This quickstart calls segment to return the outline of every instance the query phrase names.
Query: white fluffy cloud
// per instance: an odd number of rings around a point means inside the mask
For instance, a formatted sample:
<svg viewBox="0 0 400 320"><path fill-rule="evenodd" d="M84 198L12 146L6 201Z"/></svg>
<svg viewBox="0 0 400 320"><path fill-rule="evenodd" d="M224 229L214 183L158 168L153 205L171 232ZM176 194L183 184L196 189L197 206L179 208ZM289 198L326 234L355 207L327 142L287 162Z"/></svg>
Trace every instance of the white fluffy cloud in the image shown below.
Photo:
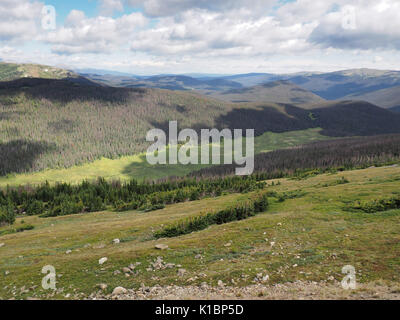
<svg viewBox="0 0 400 320"><path fill-rule="evenodd" d="M124 9L123 1L121 0L99 0L100 4L100 13L103 15L112 15L115 11L122 12Z"/></svg>
<svg viewBox="0 0 400 320"><path fill-rule="evenodd" d="M364 0L362 1L355 1L354 5L343 6L339 10L326 14L312 33L309 40L313 43L328 47L344 49L358 49L363 50L386 49L393 49L400 50L400 21L399 17L400 7L400 2L396 0L384 0L378 1Z"/></svg>
<svg viewBox="0 0 400 320"><path fill-rule="evenodd" d="M138 6L142 7L147 15L155 17L169 16L173 16L192 9L202 9L216 12L226 12L233 9L246 8L256 13L260 13L267 14L261 10L269 10L272 6L276 4L277 0L216 0L212 1L208 0L126 0L127 5L134 6Z"/></svg>
<svg viewBox="0 0 400 320"><path fill-rule="evenodd" d="M177 54L205 55L209 56L216 55L238 56L267 55L282 52L294 52L308 48L306 40L316 25L307 23L283 26L272 16L250 18L245 10L237 10L224 14L211 12L204 10L191 10L183 13L178 18L174 17L161 18L156 26L152 29L139 32L131 47L133 51L145 51L156 55Z"/></svg>
<svg viewBox="0 0 400 320"><path fill-rule="evenodd" d="M104 66L124 71L124 68L160 68L159 72L188 71L218 71L226 74L228 68L234 72L254 70L260 72L281 69L286 65L291 71L341 68L350 67L395 67L400 54L400 20L398 16L400 0L299 0L286 2L275 0L97 0L100 16L88 17L79 8L70 12L63 25L52 31L42 32L39 26L43 0L0 0L0 46L4 48L0 52L4 60L8 49L10 57L28 56L25 50L14 46L17 40L25 41L35 39L36 46L41 47L40 61L60 61L81 67L85 65L92 66L101 61ZM354 21L350 20L350 25L344 26L347 22L350 7L354 13ZM123 14L127 8L142 9L130 14ZM30 54L29 58L39 60L39 55ZM9 48L22 49L15 53ZM113 16L117 11L118 17Z"/></svg>
<svg viewBox="0 0 400 320"><path fill-rule="evenodd" d="M87 18L82 11L73 10L67 18L63 27L44 35L39 39L52 45L53 52L64 54L72 54L88 52L93 53L111 52L118 49L118 46L123 46L130 37L135 33L137 28L144 27L149 21L140 13L134 13L115 19L108 17L99 16L94 18Z"/></svg>
<svg viewBox="0 0 400 320"><path fill-rule="evenodd" d="M35 36L38 31L38 28L41 17L41 11L43 7L43 4L39 2L26 0L0 0L0 41L26 40Z"/></svg>

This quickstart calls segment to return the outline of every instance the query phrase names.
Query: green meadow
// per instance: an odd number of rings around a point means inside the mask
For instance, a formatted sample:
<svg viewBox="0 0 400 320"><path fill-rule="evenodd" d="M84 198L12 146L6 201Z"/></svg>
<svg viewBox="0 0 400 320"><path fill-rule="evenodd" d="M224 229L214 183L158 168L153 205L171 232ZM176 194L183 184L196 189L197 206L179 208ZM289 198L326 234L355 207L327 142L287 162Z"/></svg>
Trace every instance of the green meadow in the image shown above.
<svg viewBox="0 0 400 320"><path fill-rule="evenodd" d="M41 184L47 181L51 183L62 182L77 183L85 179L92 180L101 177L112 180L113 179L128 180L134 178L140 180L151 180L163 178L170 176L183 176L193 171L209 166L209 165L194 164L184 165L150 165L147 162L145 153L135 155L122 157L118 159L110 159L104 158L82 165L69 168L51 169L39 172L24 174L10 174L6 176L0 177L0 187L24 185L28 184L33 185ZM262 135L255 138L254 145L256 154L263 152L267 152L283 148L287 148L314 141L329 139L331 137L323 136L320 132L320 128L278 133L267 132Z"/></svg>
<svg viewBox="0 0 400 320"><path fill-rule="evenodd" d="M348 205L360 200L384 199L398 194L400 186L400 168L391 166L319 175L302 180L280 179L267 181L268 185L264 192L269 195L270 206L265 212L249 219L218 225L213 225L204 230L173 238L155 240L153 234L164 226L202 213L220 210L248 197L252 194L224 194L219 197L170 205L163 209L147 213L138 211L89 213L49 218L34 216L18 217L14 226L0 227L0 275L0 298L53 298L66 299L83 298L100 291L98 284L103 283L109 285L103 293L110 294L115 287L120 286L137 289L142 286L199 285L204 282L215 287L220 280L229 285L244 286L253 284L254 278L260 273L269 275L268 285L292 283L297 280L329 283L342 293L340 282L344 276L341 271L344 265L355 266L358 287L347 294L374 294L377 283L394 285L391 290L394 294L399 291L398 283L400 275L400 209L393 209L374 213L354 212L346 210ZM57 291L46 291L41 288L42 268L46 265L54 265L57 275ZM165 261L187 270L183 276L178 276L178 267L155 270L148 269L159 256ZM33 224L34 229L18 233L4 234L11 227ZM136 274L130 276L114 272L137 262ZM155 244L165 244L170 248L162 251L155 249ZM275 195L298 194L282 201ZM101 257L109 258L102 266L98 262ZM119 244L112 243L115 238L121 239ZM363 291L364 284L369 286L368 292Z"/></svg>

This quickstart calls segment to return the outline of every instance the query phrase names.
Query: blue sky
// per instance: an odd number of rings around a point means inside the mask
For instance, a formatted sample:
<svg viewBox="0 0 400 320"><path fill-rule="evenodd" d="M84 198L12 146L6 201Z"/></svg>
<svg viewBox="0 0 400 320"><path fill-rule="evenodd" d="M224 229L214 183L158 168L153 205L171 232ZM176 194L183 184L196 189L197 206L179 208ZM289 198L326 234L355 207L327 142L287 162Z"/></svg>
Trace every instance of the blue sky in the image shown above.
<svg viewBox="0 0 400 320"><path fill-rule="evenodd" d="M399 69L400 31L400 2L396 0L293 0L289 1L267 0L111 0L64 1L57 0L1 0L0 5L0 58L4 61L29 62L67 67L72 69L83 68L107 69L138 74L177 73L231 73L264 72L289 73L303 71L330 71L353 68ZM43 18L41 9L46 5L53 5L56 11L57 22L55 30L44 30L41 23Z"/></svg>

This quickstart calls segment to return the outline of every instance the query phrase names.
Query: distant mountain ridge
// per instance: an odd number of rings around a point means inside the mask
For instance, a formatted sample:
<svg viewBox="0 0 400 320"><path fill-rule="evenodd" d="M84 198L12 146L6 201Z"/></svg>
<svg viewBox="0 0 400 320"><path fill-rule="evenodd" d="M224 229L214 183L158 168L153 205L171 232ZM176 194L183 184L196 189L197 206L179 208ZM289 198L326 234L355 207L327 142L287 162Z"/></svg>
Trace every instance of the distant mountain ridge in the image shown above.
<svg viewBox="0 0 400 320"><path fill-rule="evenodd" d="M237 89L232 89L227 91L210 94L214 97L225 101L236 102L269 102L284 103L300 105L304 104L324 102L325 100L309 91L306 90L286 80L280 80L278 81L270 82L256 86Z"/></svg>
<svg viewBox="0 0 400 320"><path fill-rule="evenodd" d="M291 74L254 73L231 75L227 76L212 74L190 74L184 75L164 74L149 76L142 76L126 73L103 70L89 69L80 70L88 73L78 73L68 70L53 67L30 64L17 64L0 62L0 81L7 81L24 78L67 79L73 82L116 87L139 88L155 88L184 91L193 91L227 101L271 102L289 103L301 105L306 104L321 103L325 100L361 100L369 102L384 108L391 108L396 111L400 103L400 71L367 69L367 68L343 70L332 72L300 72ZM282 81L287 81L298 88L291 88ZM275 81L280 81L280 85L273 88L267 86L273 86Z"/></svg>

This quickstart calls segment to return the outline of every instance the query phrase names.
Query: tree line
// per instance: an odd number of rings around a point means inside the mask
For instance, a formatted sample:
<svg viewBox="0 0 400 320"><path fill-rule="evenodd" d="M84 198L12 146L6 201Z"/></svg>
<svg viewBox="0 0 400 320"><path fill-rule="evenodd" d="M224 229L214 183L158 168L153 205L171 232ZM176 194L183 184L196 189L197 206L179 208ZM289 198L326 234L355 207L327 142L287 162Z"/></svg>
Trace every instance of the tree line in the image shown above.
<svg viewBox="0 0 400 320"><path fill-rule="evenodd" d="M207 197L213 197L232 192L241 193L262 189L265 184L259 181L254 177L225 177L227 178L206 179L186 178L176 179L160 182L139 182L134 179L125 183L118 181L107 181L101 177L95 182L84 181L77 185L62 183L51 185L47 182L39 187L24 186L17 188L8 187L0 192L0 223L7 224L13 224L16 214L33 215L39 215L43 217L48 217L98 211L109 209L118 211L133 210L137 209L146 211L157 210L168 204L197 200Z"/></svg>

